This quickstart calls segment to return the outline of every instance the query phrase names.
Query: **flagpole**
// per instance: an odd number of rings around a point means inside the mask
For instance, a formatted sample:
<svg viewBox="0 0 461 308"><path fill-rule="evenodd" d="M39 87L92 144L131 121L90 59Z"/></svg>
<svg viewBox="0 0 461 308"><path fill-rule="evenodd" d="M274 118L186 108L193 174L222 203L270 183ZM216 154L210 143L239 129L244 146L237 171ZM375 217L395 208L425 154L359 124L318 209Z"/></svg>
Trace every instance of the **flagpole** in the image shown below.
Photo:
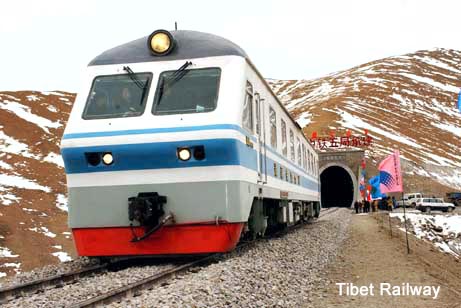
<svg viewBox="0 0 461 308"><path fill-rule="evenodd" d="M386 158L378 165L378 169L380 173L380 184L384 184L386 188L384 191L387 192L402 192L402 199L404 210L404 216L405 230L407 249L408 255L410 252L408 237L408 233L406 213L406 207L405 203L403 199L404 194L403 183L403 179L401 171L400 156L400 151L396 148L393 153ZM390 212L389 216L390 230L391 226Z"/></svg>
<svg viewBox="0 0 461 308"><path fill-rule="evenodd" d="M407 254L410 254L410 250L408 238L407 222L406 215L406 205L404 201L404 192L402 189L402 200L404 211L404 222L405 228L406 240L407 250Z"/></svg>
<svg viewBox="0 0 461 308"><path fill-rule="evenodd" d="M388 216L389 218L389 224L391 239L393 235L392 234L392 227L391 223L390 212Z"/></svg>

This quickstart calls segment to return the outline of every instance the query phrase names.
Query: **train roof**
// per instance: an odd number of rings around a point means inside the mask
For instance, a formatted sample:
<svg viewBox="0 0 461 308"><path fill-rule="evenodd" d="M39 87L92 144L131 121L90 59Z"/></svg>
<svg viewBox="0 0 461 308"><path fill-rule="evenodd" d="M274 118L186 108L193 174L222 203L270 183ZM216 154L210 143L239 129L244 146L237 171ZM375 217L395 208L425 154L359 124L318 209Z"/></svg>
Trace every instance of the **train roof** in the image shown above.
<svg viewBox="0 0 461 308"><path fill-rule="evenodd" d="M162 56L154 56L147 47L148 36L141 38L105 51L90 62L88 66L130 63L168 61L219 56L227 56L231 55L240 56L249 59L244 50L234 43L217 35L195 31L181 30L170 31L176 42L177 46L168 55Z"/></svg>

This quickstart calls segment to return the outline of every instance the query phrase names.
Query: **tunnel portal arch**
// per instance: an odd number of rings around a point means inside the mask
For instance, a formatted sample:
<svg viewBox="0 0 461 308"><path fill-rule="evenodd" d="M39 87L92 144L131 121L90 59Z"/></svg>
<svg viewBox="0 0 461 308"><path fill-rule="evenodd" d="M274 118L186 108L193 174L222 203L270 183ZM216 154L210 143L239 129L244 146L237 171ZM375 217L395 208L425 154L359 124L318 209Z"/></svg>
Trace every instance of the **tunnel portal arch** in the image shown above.
<svg viewBox="0 0 461 308"><path fill-rule="evenodd" d="M352 207L357 198L358 184L357 177L351 169L345 164L338 162L333 162L323 165L319 170L321 185L321 201L322 207L331 207L335 206Z"/></svg>

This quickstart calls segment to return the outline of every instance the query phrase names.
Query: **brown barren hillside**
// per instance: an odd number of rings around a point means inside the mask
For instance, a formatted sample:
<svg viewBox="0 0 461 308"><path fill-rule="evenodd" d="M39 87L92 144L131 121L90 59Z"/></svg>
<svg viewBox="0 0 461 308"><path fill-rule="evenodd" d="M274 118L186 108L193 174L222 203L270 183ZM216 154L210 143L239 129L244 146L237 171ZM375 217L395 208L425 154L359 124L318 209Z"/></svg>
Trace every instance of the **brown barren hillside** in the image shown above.
<svg viewBox="0 0 461 308"><path fill-rule="evenodd" d="M73 248L66 225L67 214L66 210L65 183L65 175L59 149L59 142L75 96L65 92L0 92L0 276L30 269L41 265L58 262L69 258L68 253L73 254Z"/></svg>
<svg viewBox="0 0 461 308"><path fill-rule="evenodd" d="M405 190L421 190L427 193L440 193L455 189L461 190L461 114L456 107L457 98L461 85L461 52L453 50L437 49L382 59L368 63L315 80L268 80L274 91L303 128L306 135L310 136L315 130L320 135L328 135L333 130L337 136L345 134L348 128L356 135L364 134L365 128L375 141L366 151L370 174L376 172L375 165L395 148L400 149L405 178Z"/></svg>
<svg viewBox="0 0 461 308"><path fill-rule="evenodd" d="M438 49L382 59L311 81L302 80L296 81L268 80L275 92L301 125L308 136L314 131L327 136L331 130L342 136L348 128L355 134L362 134L365 128L375 140L367 152L369 174L375 172L374 165L395 148L400 148L403 158L402 162L405 173L405 189L434 193L461 188L461 116L455 107L458 90L461 86L461 51ZM65 178L62 160L59 154L59 144L75 95L63 92L0 92L0 276L30 269L38 266L63 261L76 256L67 225L67 218Z"/></svg>

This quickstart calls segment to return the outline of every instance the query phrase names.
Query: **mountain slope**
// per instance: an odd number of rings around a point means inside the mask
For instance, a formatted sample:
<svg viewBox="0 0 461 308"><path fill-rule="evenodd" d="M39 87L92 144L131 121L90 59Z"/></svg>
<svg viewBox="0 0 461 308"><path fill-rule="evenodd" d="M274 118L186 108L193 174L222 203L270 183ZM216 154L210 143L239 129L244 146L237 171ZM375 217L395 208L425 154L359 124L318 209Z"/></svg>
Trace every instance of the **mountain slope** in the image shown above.
<svg viewBox="0 0 461 308"><path fill-rule="evenodd" d="M67 252L74 251L66 225L65 175L58 145L75 95L62 92L24 92L0 92L0 277L6 274L26 270L45 264L59 262L60 259L68 259Z"/></svg>
<svg viewBox="0 0 461 308"><path fill-rule="evenodd" d="M461 52L453 50L437 49L382 59L368 63L315 80L268 80L274 91L298 121L308 136L315 131L322 135L328 135L330 131L335 131L337 135L344 135L347 128L356 134L362 134L366 128L374 140L374 144L369 148L366 154L374 165L395 148L399 148L402 155L402 166L408 179L425 178L444 185L446 190L455 188L461 190L461 115L456 106L457 97L461 84ZM420 189L416 180L408 180L406 190ZM442 189L438 185L435 190Z"/></svg>

